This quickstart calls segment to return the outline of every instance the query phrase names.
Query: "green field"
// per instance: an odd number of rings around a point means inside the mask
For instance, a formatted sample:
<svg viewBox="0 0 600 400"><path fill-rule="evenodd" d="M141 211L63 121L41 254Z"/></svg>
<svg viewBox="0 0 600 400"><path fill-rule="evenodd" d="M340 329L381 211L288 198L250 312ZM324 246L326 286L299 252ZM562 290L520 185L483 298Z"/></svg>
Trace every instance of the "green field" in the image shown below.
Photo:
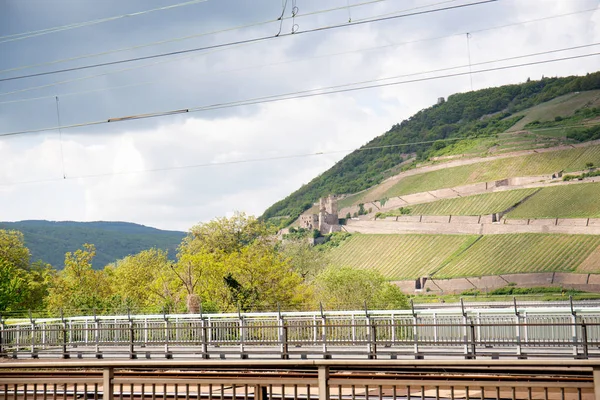
<svg viewBox="0 0 600 400"><path fill-rule="evenodd" d="M510 213L506 215L506 218L520 219L531 218L593 218L600 217L600 183L582 183L580 184L575 184L544 188Z"/></svg>
<svg viewBox="0 0 600 400"><path fill-rule="evenodd" d="M600 235L567 235L545 234L507 234L505 235L490 235L484 236L465 252L459 255L440 270L435 276L441 278L494 275L510 273L561 272L575 271L580 264L600 245Z"/></svg>
<svg viewBox="0 0 600 400"><path fill-rule="evenodd" d="M339 266L349 266L368 269L375 269L391 280L411 279L422 276L427 276L437 269L448 258L463 246L474 240L478 236L462 235L372 235L354 234L340 246L331 250L330 255L331 264Z"/></svg>
<svg viewBox="0 0 600 400"><path fill-rule="evenodd" d="M576 271L586 258L600 247L600 235L521 234L488 235L484 236L468 235L385 235L354 234L339 246L330 251L331 264L339 266L350 266L377 270L390 280L405 280L430 275L439 278L446 278L505 274L509 273L562 272ZM586 272L599 273L600 269L584 268Z"/></svg>
<svg viewBox="0 0 600 400"><path fill-rule="evenodd" d="M558 170L573 171L583 170L589 161L596 165L600 164L600 145L581 148L576 148L560 151L555 151L501 159L428 172L404 178L387 190L383 196L388 197L400 196L444 188L448 188L480 182L492 181L510 177L550 174Z"/></svg>
<svg viewBox="0 0 600 400"><path fill-rule="evenodd" d="M538 189L533 188L531 189L523 189L476 195L451 199L438 200L434 202L414 205L408 207L413 215L485 215L500 212L506 210L524 198L532 194Z"/></svg>

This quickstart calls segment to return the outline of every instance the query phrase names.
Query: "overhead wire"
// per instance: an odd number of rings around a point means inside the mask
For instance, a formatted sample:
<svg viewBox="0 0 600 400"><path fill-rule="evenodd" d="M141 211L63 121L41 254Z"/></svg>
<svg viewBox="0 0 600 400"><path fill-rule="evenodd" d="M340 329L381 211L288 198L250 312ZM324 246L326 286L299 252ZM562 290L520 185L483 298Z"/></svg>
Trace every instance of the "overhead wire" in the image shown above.
<svg viewBox="0 0 600 400"><path fill-rule="evenodd" d="M63 31L94 25L126 18L134 17L147 14L154 12L167 10L206 2L207 0L191 0L189 1L142 11L125 14L93 20L65 25L33 31L26 32L15 34L0 36L0 44L10 42L26 39Z"/></svg>
<svg viewBox="0 0 600 400"><path fill-rule="evenodd" d="M132 120L154 118L168 115L215 110L243 106L261 104L333 94L413 83L457 77L464 76L470 73L477 74L523 67L591 57L600 55L600 52L522 63L477 70L413 79L394 82L376 83L380 79L353 83L323 88L319 88L282 94L229 102L217 103L211 105L194 107L183 109L163 111L129 116L125 116L61 126L60 129L70 129ZM55 130L60 127L48 127L42 128L0 133L0 137L12 136ZM484 63L492 63L503 62L502 58ZM558 49L553 52L565 51L565 49ZM433 72L422 72L421 74L427 74ZM359 84L365 86L351 87ZM600 43L596 43L588 46L594 46ZM510 57L509 59L515 59L515 57ZM375 83L366 85L368 83Z"/></svg>
<svg viewBox="0 0 600 400"><path fill-rule="evenodd" d="M45 66L53 65L61 63L102 56L127 51L137 50L143 48L178 42L201 37L213 35L270 24L276 22L281 22L293 18L281 15L280 17L247 24L240 25L222 29L190 35L162 40L148 43L100 52L45 62L0 70L0 74L4 73ZM345 6L326 9L297 15L296 18L301 18L303 17L336 11L346 8ZM433 3L423 6L415 7L397 11L397 13L415 10L440 4L445 2ZM387 1L389 0L371 0L365 2L352 4L351 7L358 7L378 2ZM450 0L454 2L459 0Z"/></svg>
<svg viewBox="0 0 600 400"><path fill-rule="evenodd" d="M220 74L286 64L315 59L332 57L367 51L378 50L393 47L397 47L405 45L449 38L466 34L468 32L460 32L447 35L418 39L390 44L340 52L313 56L267 64L219 71L214 72ZM189 59L199 55L187 55L174 59L160 60L156 62L106 72L98 74L90 75L21 89L8 92L0 93L0 96L4 96L71 83L119 73L152 66ZM594 11L599 8L592 8L579 11L561 14L492 27L485 28L477 30L471 30L471 32L481 32L499 29L558 18ZM121 88L151 84L164 82L164 78L160 80L148 81L136 84L108 87L63 94L61 96L68 96ZM0 102L0 104L6 104L54 98L54 94L51 95L6 101ZM210 52L201 53L204 55L213 54L217 52L223 51L223 49L217 49Z"/></svg>
<svg viewBox="0 0 600 400"><path fill-rule="evenodd" d="M419 11L410 13L348 23L331 25L307 30L292 32L276 36L270 35L228 42L182 50L159 53L151 55L128 58L124 59L60 69L56 70L16 76L5 78L0 78L0 82L12 81L35 77L52 75L60 73L76 71L139 61L166 57L170 56L226 47L250 43L255 43L293 35L298 35L360 25L368 23L380 22L395 19L451 10L497 2L499 0L481 0L476 2L451 6L429 10Z"/></svg>
<svg viewBox="0 0 600 400"><path fill-rule="evenodd" d="M374 146L364 146L357 149L344 149L283 155L278 156L250 158L238 160L210 162L177 166L152 168L124 171L115 171L102 173L77 175L35 180L12 182L0 182L0 187L5 186L12 186L28 184L47 183L68 180L73 180L88 179L146 173L151 173L203 168L215 166L235 165L259 162L275 161L337 154L344 153L350 153L393 148L404 147L441 142L447 142L478 139L492 139L498 142L514 140L512 137L500 138L495 135L483 135L481 136L460 137L452 138L444 138L433 140L402 143ZM563 126L559 128L584 128L588 126L600 125L600 122L593 124L588 124L585 126L577 125Z"/></svg>

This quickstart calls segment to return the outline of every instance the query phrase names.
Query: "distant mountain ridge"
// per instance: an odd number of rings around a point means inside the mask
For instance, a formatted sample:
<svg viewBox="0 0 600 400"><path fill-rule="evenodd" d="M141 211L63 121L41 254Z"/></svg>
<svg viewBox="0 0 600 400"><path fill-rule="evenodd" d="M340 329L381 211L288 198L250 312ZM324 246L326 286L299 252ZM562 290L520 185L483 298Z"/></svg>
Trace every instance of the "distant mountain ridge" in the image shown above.
<svg viewBox="0 0 600 400"><path fill-rule="evenodd" d="M177 248L186 233L177 231L168 231L133 223L116 221L100 221L88 222L33 220L15 222L0 222L0 229L17 230L23 233L26 246L30 249L32 262L41 260L52 265L57 269L63 269L65 253L79 249L85 243L90 243L96 245L96 256L93 262L93 267L98 270L119 259L152 247L167 250L173 258Z"/></svg>

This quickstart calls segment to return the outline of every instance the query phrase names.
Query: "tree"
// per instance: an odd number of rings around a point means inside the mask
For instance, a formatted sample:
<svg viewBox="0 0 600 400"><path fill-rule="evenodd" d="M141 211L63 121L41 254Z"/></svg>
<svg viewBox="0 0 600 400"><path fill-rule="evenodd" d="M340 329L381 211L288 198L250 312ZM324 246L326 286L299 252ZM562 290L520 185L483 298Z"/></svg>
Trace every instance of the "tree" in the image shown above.
<svg viewBox="0 0 600 400"><path fill-rule="evenodd" d="M25 247L23 234L21 232L14 230L0 230L0 260L2 260L17 268L25 270L29 267L30 254L29 250Z"/></svg>
<svg viewBox="0 0 600 400"><path fill-rule="evenodd" d="M328 262L327 255L323 252L318 250L312 245L305 240L290 240L283 243L280 247L282 255L287 258L293 270L301 276L306 281L310 281L322 270L327 266Z"/></svg>
<svg viewBox="0 0 600 400"><path fill-rule="evenodd" d="M289 305L300 303L304 292L302 278L294 271L287 258L280 254L276 248L277 243L270 228L264 223L242 213L236 213L230 218L221 218L194 226L180 246L177 256L177 262L171 266L165 280L173 283L178 294L177 298L179 308L184 302L188 311L193 311L190 306L200 302L204 309L235 310L238 306L246 310L254 309L268 304L273 307L278 303Z"/></svg>
<svg viewBox="0 0 600 400"><path fill-rule="evenodd" d="M171 292L164 286L161 278L172 263L168 258L167 252L163 250L152 248L119 260L114 265L104 268L108 273L110 285L114 291L116 305L122 308L137 310L146 310L151 309L158 312L173 303Z"/></svg>
<svg viewBox="0 0 600 400"><path fill-rule="evenodd" d="M30 254L24 243L23 233L17 231L0 230L0 311L5 311L25 313L27 309L38 310L43 308L49 285L54 272L51 266L38 262L32 265L29 264Z"/></svg>
<svg viewBox="0 0 600 400"><path fill-rule="evenodd" d="M104 271L96 271L92 269L92 260L95 255L95 245L85 243L83 249L65 253L65 266L55 279L49 291L48 302L49 310L55 312L62 310L67 313L77 314L90 313L93 309L102 310L110 306L112 292L107 275Z"/></svg>
<svg viewBox="0 0 600 400"><path fill-rule="evenodd" d="M314 278L315 299L330 308L343 308L358 309L364 307L364 301L371 309L408 309L408 300L398 287L386 281L384 277L376 271L359 269L348 267L338 267L330 266Z"/></svg>

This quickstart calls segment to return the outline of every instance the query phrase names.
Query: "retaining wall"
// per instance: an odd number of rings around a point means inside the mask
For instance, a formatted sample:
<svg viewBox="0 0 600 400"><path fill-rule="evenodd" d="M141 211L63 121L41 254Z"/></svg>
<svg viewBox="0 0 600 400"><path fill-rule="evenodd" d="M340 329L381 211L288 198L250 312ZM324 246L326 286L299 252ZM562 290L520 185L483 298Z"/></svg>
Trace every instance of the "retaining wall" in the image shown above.
<svg viewBox="0 0 600 400"><path fill-rule="evenodd" d="M566 289L572 289L581 290L589 292L600 292L600 275L589 274L561 273L537 273L511 274L477 277L445 279L428 278L422 291L431 293L450 294L459 294L467 290L476 289L485 292L511 285L517 287L532 287L545 286L562 287ZM415 281L411 280L392 282L396 285L400 287L403 292L408 293L415 293Z"/></svg>

